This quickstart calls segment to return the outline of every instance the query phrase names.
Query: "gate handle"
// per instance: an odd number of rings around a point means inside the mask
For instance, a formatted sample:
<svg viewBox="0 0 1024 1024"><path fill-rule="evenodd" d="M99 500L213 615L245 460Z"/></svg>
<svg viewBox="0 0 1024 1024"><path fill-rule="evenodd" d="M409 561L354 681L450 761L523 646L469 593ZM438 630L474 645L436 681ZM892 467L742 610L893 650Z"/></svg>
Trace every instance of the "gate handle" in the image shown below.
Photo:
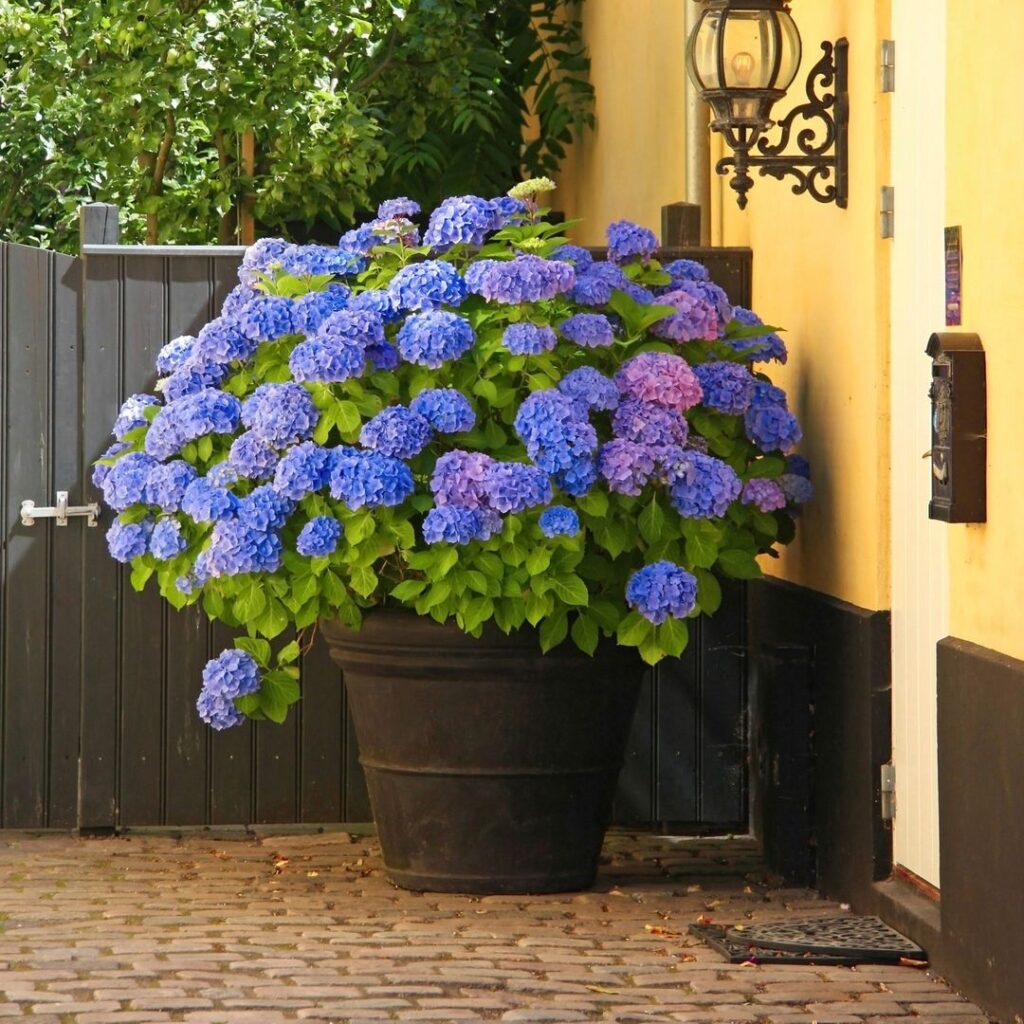
<svg viewBox="0 0 1024 1024"><path fill-rule="evenodd" d="M67 526L69 517L87 517L87 526L94 527L98 525L98 517L100 513L100 507L98 503L91 503L81 506L68 506L68 491L56 491L56 505L52 507L37 507L32 499L24 500L21 505L21 523L26 526L34 526L36 519L44 518L55 518L57 526Z"/></svg>

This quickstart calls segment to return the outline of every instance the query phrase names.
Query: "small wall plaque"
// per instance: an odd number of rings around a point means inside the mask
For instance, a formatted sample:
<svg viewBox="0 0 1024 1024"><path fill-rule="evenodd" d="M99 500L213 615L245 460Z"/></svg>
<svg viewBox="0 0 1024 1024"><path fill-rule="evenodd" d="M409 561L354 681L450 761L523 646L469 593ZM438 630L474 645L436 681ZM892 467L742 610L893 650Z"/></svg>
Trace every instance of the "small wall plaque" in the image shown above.
<svg viewBox="0 0 1024 1024"><path fill-rule="evenodd" d="M962 288L962 232L960 226L945 227L945 301L946 315L945 322L947 326L960 326L962 322L961 300Z"/></svg>

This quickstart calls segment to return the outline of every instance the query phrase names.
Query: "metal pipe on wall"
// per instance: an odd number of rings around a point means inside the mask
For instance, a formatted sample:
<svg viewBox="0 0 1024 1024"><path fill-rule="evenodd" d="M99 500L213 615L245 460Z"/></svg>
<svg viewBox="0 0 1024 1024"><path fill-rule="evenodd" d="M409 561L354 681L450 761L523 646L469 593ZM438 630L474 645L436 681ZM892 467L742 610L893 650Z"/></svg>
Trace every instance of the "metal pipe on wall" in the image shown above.
<svg viewBox="0 0 1024 1024"><path fill-rule="evenodd" d="M710 158L709 107L701 98L688 73L685 77L685 191L686 201L701 207L701 243L704 247L710 244L711 212L711 181ZM690 0L683 0L685 16L685 34L687 43L701 13L699 4Z"/></svg>

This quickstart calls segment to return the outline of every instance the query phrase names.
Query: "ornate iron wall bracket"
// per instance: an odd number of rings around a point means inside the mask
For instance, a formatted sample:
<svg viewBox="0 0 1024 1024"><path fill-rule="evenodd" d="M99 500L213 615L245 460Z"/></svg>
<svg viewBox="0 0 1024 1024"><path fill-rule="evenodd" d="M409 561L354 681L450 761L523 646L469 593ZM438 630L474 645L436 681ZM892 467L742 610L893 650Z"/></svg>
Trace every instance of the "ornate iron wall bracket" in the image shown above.
<svg viewBox="0 0 1024 1024"><path fill-rule="evenodd" d="M750 152L754 137L745 145L734 137L727 139L735 153L717 162L716 169L721 176L733 170L731 186L736 192L740 209L747 207L747 194L754 183L749 171L757 167L761 176L770 176L782 181L788 174L796 178L792 190L794 194L808 193L819 202L847 207L849 178L848 157L849 95L848 86L848 41L844 38L834 43L822 42L823 56L810 72L806 84L807 102L795 107L776 124L781 134L774 144L763 137L757 139L755 154ZM796 151L787 152L794 131Z"/></svg>

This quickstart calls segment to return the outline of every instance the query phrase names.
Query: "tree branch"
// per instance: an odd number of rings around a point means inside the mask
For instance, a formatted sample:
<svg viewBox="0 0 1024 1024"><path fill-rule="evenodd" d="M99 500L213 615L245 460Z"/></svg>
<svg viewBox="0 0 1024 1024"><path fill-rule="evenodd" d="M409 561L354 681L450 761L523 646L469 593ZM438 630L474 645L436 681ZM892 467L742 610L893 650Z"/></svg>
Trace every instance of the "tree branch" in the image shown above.
<svg viewBox="0 0 1024 1024"><path fill-rule="evenodd" d="M152 166L152 179L149 193L152 197L162 195L164 178L176 132L176 120L173 111L168 110L165 117L166 129ZM158 244L158 218L156 212L152 212L147 215L147 240L149 244Z"/></svg>
<svg viewBox="0 0 1024 1024"><path fill-rule="evenodd" d="M381 62L358 82L353 87L353 91L363 91L371 85L391 66L398 43L398 32L392 31L389 35L387 46Z"/></svg>

